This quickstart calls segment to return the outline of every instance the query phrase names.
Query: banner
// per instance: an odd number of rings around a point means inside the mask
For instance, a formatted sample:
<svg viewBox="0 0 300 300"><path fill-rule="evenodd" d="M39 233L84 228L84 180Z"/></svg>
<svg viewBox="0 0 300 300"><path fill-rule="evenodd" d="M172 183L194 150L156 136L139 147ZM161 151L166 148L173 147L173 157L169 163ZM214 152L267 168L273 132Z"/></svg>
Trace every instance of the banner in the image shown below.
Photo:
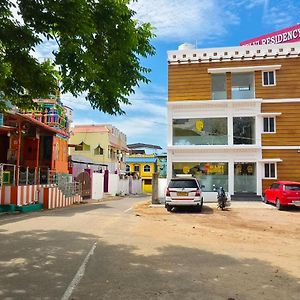
<svg viewBox="0 0 300 300"><path fill-rule="evenodd" d="M300 24L298 24L291 27L286 28L272 33L263 35L259 37L254 38L244 41L239 44L242 46L261 45L274 44L289 43L296 42L300 42Z"/></svg>

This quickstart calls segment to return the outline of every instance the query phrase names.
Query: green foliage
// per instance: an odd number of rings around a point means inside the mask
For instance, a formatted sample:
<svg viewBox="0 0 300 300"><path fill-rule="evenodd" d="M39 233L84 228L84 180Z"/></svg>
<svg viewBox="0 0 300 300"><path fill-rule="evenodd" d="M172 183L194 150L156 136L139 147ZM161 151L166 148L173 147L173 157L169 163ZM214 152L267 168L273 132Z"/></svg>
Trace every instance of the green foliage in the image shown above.
<svg viewBox="0 0 300 300"><path fill-rule="evenodd" d="M98 109L109 114L122 114L121 103L129 104L128 97L141 82L148 83L147 74L151 71L141 65L140 58L155 54L154 47L149 43L153 36L150 24L142 24L134 20L134 12L128 6L130 0L18 0L21 22L12 17L11 9L13 5L11 1L5 0L0 0L0 90L4 94L4 98L21 107L28 107L32 105L31 99L55 93L58 76L60 80L62 93L70 92L75 97L84 92L88 93L86 98L94 109ZM32 56L32 52L44 39L57 42L57 49L53 53L55 62L46 61L41 63ZM59 66L60 74L56 72L57 66Z"/></svg>

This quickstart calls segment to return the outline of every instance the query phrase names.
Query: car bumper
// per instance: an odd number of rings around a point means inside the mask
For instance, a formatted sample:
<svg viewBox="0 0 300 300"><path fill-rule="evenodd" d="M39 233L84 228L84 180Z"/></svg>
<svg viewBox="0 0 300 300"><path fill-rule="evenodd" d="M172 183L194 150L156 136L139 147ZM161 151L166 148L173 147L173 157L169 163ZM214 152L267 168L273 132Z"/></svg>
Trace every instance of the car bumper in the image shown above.
<svg viewBox="0 0 300 300"><path fill-rule="evenodd" d="M165 202L165 206L200 206L202 202L202 200L201 198L192 200L177 200L169 199L167 198Z"/></svg>
<svg viewBox="0 0 300 300"><path fill-rule="evenodd" d="M290 206L295 206L300 207L300 200L294 200L296 201L292 201L288 203L286 204Z"/></svg>

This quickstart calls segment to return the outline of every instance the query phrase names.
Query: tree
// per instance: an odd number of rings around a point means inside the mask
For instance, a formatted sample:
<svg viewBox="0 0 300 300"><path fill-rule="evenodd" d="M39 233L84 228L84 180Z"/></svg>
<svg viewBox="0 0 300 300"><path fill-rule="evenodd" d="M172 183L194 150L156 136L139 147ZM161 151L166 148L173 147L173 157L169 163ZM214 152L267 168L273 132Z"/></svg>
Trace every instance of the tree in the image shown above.
<svg viewBox="0 0 300 300"><path fill-rule="evenodd" d="M32 105L32 98L47 97L57 89L57 78L60 77L62 93L70 92L75 98L86 91L86 98L94 109L98 109L109 114L121 114L125 112L119 107L122 103L129 104L128 96L134 92L134 87L139 85L139 82L150 83L146 76L151 70L142 66L139 58L156 54L150 42L153 37L151 25L147 23L140 23L134 19L135 12L129 8L130 0L16 0L19 13L19 18L15 17L12 12L14 8L13 1L5 0L0 0L0 89L2 99L8 99L15 105L22 108L26 108ZM54 61L39 62L32 54L35 48L45 40L55 41L58 49L53 52ZM0 110L6 109L3 100L0 104Z"/></svg>

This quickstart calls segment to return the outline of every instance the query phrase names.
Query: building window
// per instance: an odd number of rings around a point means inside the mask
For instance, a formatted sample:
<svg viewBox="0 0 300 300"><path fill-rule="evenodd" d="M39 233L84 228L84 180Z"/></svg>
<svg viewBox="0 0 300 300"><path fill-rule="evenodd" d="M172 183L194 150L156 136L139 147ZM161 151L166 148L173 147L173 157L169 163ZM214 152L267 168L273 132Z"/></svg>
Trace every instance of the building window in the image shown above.
<svg viewBox="0 0 300 300"><path fill-rule="evenodd" d="M265 71L267 72L262 72L262 85L265 86L275 86L276 84L276 80L275 71Z"/></svg>
<svg viewBox="0 0 300 300"><path fill-rule="evenodd" d="M218 100L227 99L226 86L226 74L212 74L211 81L212 100Z"/></svg>
<svg viewBox="0 0 300 300"><path fill-rule="evenodd" d="M134 172L139 172L140 170L140 166L139 165L135 165L134 168Z"/></svg>
<svg viewBox="0 0 300 300"><path fill-rule="evenodd" d="M176 145L228 145L228 137L227 122L227 118L201 118L197 119L173 119L173 144Z"/></svg>
<svg viewBox="0 0 300 300"><path fill-rule="evenodd" d="M172 164L173 174L171 175L175 176L178 174L191 174L198 179L200 185L204 186L202 190L206 192L214 192L214 185L218 186L222 186L228 192L228 162L177 162Z"/></svg>
<svg viewBox="0 0 300 300"><path fill-rule="evenodd" d="M277 178L276 165L275 163L265 163L264 168L264 178L269 179L275 179Z"/></svg>
<svg viewBox="0 0 300 300"><path fill-rule="evenodd" d="M150 179L145 179L144 182L145 185L151 185L152 184L152 180Z"/></svg>
<svg viewBox="0 0 300 300"><path fill-rule="evenodd" d="M130 165L126 165L126 172L130 172Z"/></svg>
<svg viewBox="0 0 300 300"><path fill-rule="evenodd" d="M151 169L149 165L145 165L144 168L144 172L150 172Z"/></svg>
<svg viewBox="0 0 300 300"><path fill-rule="evenodd" d="M104 153L104 149L100 147L102 146L99 145L98 147L94 149L94 155L103 155Z"/></svg>
<svg viewBox="0 0 300 300"><path fill-rule="evenodd" d="M263 119L263 132L266 133L275 133L275 118L273 117L266 117L264 118Z"/></svg>
<svg viewBox="0 0 300 300"><path fill-rule="evenodd" d="M254 73L232 73L232 81L231 79L232 84L231 91L232 95L232 99L251 99L255 98L254 83Z"/></svg>
<svg viewBox="0 0 300 300"><path fill-rule="evenodd" d="M75 146L75 151L90 151L90 145L88 145L83 142L81 142L81 143Z"/></svg>
<svg viewBox="0 0 300 300"><path fill-rule="evenodd" d="M253 117L234 117L233 120L233 144L236 145L250 144L254 144L256 143L255 134L255 118Z"/></svg>

